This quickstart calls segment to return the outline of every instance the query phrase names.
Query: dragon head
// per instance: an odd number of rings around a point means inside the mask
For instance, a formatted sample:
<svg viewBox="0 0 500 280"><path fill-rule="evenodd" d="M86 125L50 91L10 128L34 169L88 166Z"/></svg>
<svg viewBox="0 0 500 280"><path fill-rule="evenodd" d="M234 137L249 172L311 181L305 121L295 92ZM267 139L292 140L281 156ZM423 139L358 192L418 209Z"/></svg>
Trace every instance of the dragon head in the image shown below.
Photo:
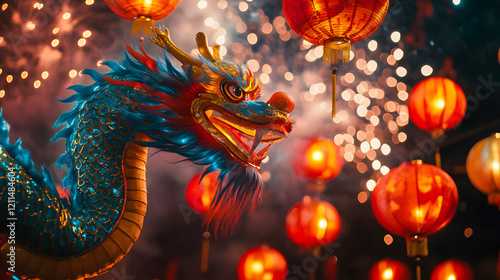
<svg viewBox="0 0 500 280"><path fill-rule="evenodd" d="M146 134L151 140L144 145L179 154L196 164L207 165L204 175L219 170L218 187L215 198L206 219L207 223L211 225L215 234L227 234L234 230L241 215L249 212L260 203L263 185L259 170L259 165L266 155L270 146L284 139L292 129L290 114L294 107L293 99L285 93L277 92L267 102L257 101L261 94L261 83L255 79L251 71L244 66L222 60L219 51L219 46L212 46L210 52L205 34L197 33L196 40L200 56L196 58L185 53L172 43L167 28L164 32L154 28L155 38L150 38L153 42L165 49L165 65L150 58L144 51L141 44L140 52L127 45L127 50L136 60L127 57L124 67L109 63L113 71L103 76L108 83L135 87L136 91L123 97L140 109L125 115L125 121L138 133ZM167 55L169 53L182 63L182 67L175 66Z"/></svg>

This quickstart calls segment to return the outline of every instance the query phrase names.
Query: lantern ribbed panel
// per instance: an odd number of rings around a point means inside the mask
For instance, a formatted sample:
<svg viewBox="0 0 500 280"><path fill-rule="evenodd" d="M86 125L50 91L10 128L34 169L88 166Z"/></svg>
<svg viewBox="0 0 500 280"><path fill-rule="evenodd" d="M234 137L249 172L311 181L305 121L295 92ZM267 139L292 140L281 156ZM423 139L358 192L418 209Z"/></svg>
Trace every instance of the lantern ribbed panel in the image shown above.
<svg viewBox="0 0 500 280"><path fill-rule="evenodd" d="M410 274L410 270L407 265L399 261L394 260L390 259L384 259L375 263L371 268L369 272L369 280L410 280L411 278Z"/></svg>
<svg viewBox="0 0 500 280"><path fill-rule="evenodd" d="M288 23L293 30L306 40L315 45L323 45L325 40L336 37L346 37L350 39L351 43L356 42L365 38L372 34L381 24L387 12L389 4L389 0L358 0L350 1L328 0L283 0L283 10Z"/></svg>
<svg viewBox="0 0 500 280"><path fill-rule="evenodd" d="M412 88L407 102L411 121L419 128L430 132L442 130L447 130L453 128L461 122L466 112L466 97L460 86L450 79L439 77L431 77L420 82Z"/></svg>
<svg viewBox="0 0 500 280"><path fill-rule="evenodd" d="M372 193L371 203L373 212L376 218L381 225L390 232L401 236L408 237L419 236L424 237L441 229L449 223L454 215L458 201L458 192L455 184L451 177L441 169L435 166L429 164L415 163L404 163L393 169L380 179Z"/></svg>
<svg viewBox="0 0 500 280"><path fill-rule="evenodd" d="M473 274L472 270L468 264L464 262L453 260L448 260L436 266L432 272L430 280L447 280L451 279L458 280L473 280Z"/></svg>
<svg viewBox="0 0 500 280"><path fill-rule="evenodd" d="M287 214L285 230L291 241L300 246L308 247L315 246L323 246L332 242L338 235L340 231L341 223L339 214L335 207L329 203L316 198L311 198L307 196L301 202L294 204Z"/></svg>
<svg viewBox="0 0 500 280"><path fill-rule="evenodd" d="M260 280L264 279L273 280L285 280L287 276L287 264L285 259L280 252L266 245L265 245L248 250L248 251L243 254L238 263L237 269L238 279L241 280Z"/></svg>
<svg viewBox="0 0 500 280"><path fill-rule="evenodd" d="M476 143L470 151L467 158L466 167L469 178L473 185L482 192L489 195L490 204L500 205L500 133L495 133L495 134Z"/></svg>
<svg viewBox="0 0 500 280"><path fill-rule="evenodd" d="M132 20L139 16L145 16L149 17L154 20L162 19L171 13L176 7L181 0L152 0L148 1L142 0L105 0L105 1L114 13L125 19Z"/></svg>

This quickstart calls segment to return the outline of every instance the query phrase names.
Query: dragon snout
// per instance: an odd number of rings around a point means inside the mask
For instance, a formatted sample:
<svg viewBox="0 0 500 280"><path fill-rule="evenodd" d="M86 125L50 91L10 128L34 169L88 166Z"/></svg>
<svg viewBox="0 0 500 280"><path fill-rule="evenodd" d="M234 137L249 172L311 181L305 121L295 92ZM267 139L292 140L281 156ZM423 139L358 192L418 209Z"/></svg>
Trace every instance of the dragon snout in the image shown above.
<svg viewBox="0 0 500 280"><path fill-rule="evenodd" d="M270 105L280 110L290 113L292 112L295 106L295 104L293 98L287 94L283 92L275 92L267 102Z"/></svg>

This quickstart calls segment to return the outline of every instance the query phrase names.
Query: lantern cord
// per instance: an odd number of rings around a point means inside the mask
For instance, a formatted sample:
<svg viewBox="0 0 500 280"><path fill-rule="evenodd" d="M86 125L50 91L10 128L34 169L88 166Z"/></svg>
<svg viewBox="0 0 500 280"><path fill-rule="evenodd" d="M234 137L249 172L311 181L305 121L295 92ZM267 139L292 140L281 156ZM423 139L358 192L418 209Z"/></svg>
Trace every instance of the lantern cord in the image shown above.
<svg viewBox="0 0 500 280"><path fill-rule="evenodd" d="M336 74L337 68L332 66L332 118L334 118L336 113Z"/></svg>
<svg viewBox="0 0 500 280"><path fill-rule="evenodd" d="M315 280L315 269L310 268L309 271L309 280Z"/></svg>
<svg viewBox="0 0 500 280"><path fill-rule="evenodd" d="M416 263L416 280L421 280L421 272L420 261L420 257L416 257L415 259Z"/></svg>
<svg viewBox="0 0 500 280"><path fill-rule="evenodd" d="M210 234L207 232L206 232L202 235L204 235L203 243L202 244L201 263L201 271L202 273L206 273L208 269L208 261L210 242L210 238L209 240Z"/></svg>
<svg viewBox="0 0 500 280"><path fill-rule="evenodd" d="M441 159L439 147L436 147L435 156L435 162L437 167L441 168Z"/></svg>

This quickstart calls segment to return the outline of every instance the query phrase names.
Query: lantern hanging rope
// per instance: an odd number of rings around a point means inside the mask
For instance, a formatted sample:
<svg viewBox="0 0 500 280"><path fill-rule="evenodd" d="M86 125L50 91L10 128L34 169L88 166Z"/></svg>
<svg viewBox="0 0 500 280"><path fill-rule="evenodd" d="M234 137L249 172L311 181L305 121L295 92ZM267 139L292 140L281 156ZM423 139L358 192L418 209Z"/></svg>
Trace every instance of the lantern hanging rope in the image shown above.
<svg viewBox="0 0 500 280"><path fill-rule="evenodd" d="M323 46L323 62L330 64L333 70L332 77L332 118L335 114L335 88L336 68L332 66L340 61L345 62L350 61L351 44L366 38L376 31L381 24L387 12L389 4L389 0L354 0L350 1L332 0L283 0L283 11L289 25L293 30L305 40L313 44Z"/></svg>

